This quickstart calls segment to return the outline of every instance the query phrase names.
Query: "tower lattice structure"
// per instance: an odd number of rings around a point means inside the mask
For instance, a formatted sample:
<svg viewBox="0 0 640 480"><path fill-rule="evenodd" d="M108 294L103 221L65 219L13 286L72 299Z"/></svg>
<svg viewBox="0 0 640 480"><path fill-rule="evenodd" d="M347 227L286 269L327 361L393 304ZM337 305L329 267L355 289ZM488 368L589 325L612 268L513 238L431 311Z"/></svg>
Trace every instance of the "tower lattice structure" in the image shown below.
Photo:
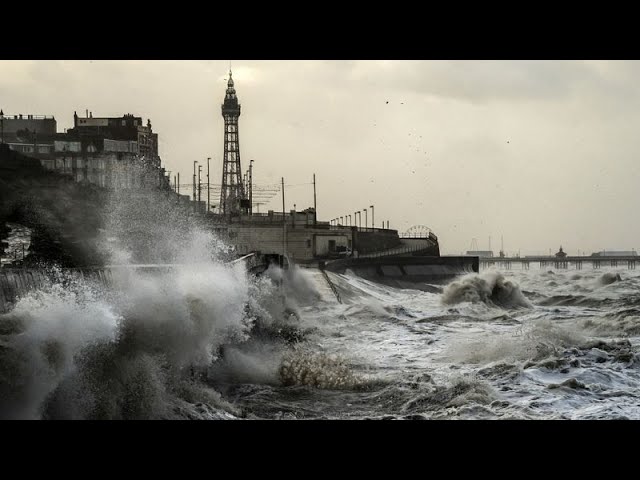
<svg viewBox="0 0 640 480"><path fill-rule="evenodd" d="M241 109L237 98L231 71L230 69L228 83L224 102L222 105L222 115L224 119L225 127L223 171L220 202L220 213L228 215L236 215L241 213L245 198L244 185L242 179L241 162L240 157L238 123Z"/></svg>

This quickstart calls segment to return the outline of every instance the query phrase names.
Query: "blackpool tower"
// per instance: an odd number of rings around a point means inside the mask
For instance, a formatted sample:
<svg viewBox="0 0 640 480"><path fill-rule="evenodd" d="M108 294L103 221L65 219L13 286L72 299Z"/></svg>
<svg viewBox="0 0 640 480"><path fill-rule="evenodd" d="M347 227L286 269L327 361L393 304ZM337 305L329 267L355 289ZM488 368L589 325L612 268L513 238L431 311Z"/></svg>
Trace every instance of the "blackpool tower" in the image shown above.
<svg viewBox="0 0 640 480"><path fill-rule="evenodd" d="M224 215L239 215L246 203L241 167L239 143L238 121L240 114L240 105L237 98L231 71L230 69L228 83L224 102L222 105L222 115L224 119L224 148L223 171L220 202L220 212Z"/></svg>

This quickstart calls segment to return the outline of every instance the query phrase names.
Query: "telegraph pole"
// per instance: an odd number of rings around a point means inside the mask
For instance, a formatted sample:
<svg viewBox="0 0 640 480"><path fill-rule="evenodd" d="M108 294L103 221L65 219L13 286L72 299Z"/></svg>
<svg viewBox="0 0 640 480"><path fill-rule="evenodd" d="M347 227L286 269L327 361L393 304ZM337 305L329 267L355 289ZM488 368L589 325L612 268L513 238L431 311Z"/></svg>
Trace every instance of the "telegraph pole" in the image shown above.
<svg viewBox="0 0 640 480"><path fill-rule="evenodd" d="M252 215L252 204L253 206L252 199L252 172L253 164L254 160L250 160L249 173L249 215Z"/></svg>
<svg viewBox="0 0 640 480"><path fill-rule="evenodd" d="M210 162L211 158L209 156L207 159L207 213L211 212L210 211Z"/></svg>
<svg viewBox="0 0 640 480"><path fill-rule="evenodd" d="M284 259L286 255L286 229L285 206L285 196L284 183L284 179L282 176L282 200L283 222L283 251L282 266L284 269Z"/></svg>
<svg viewBox="0 0 640 480"><path fill-rule="evenodd" d="M197 212L197 205L196 186L196 167L197 161L194 161L193 183L193 195L194 209L194 213Z"/></svg>
<svg viewBox="0 0 640 480"><path fill-rule="evenodd" d="M316 183L315 172L313 175L313 179L314 197L314 227L316 224L317 218L317 214L316 195Z"/></svg>
<svg viewBox="0 0 640 480"><path fill-rule="evenodd" d="M198 209L200 208L201 202L201 174L202 166L198 165Z"/></svg>

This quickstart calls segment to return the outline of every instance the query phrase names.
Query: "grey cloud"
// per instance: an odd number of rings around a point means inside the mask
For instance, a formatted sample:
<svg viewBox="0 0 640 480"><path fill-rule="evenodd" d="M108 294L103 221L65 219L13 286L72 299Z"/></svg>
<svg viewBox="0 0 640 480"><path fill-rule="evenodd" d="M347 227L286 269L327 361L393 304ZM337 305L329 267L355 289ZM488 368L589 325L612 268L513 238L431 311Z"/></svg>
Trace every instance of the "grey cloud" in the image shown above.
<svg viewBox="0 0 640 480"><path fill-rule="evenodd" d="M318 197L320 214L326 219L375 203L377 219L389 219L393 225L428 224L442 239L444 252L458 252L467 248L472 237L497 239L502 232L509 245L527 250L557 249L556 241L572 242L584 249L621 245L633 247L640 236L640 227L623 219L635 216L639 146L637 127L640 117L640 62L522 61L234 61L234 77L243 112L240 121L242 159L255 158L256 183L274 182L284 175L289 183L306 183L315 172L319 182ZM40 62L0 62L0 106L7 113L55 114L61 128L71 126L74 109L80 114L87 108L97 115L137 114L150 119L160 136L160 154L168 169L189 179L193 160L212 158L212 176L218 178L222 152L222 120L220 109L229 61L104 61ZM309 206L312 196L302 186L287 193L287 202ZM601 219L607 218L609 231L601 229Z"/></svg>
<svg viewBox="0 0 640 480"><path fill-rule="evenodd" d="M413 61L409 62L369 63L362 62L352 69L350 78L355 82L364 82L371 87L427 95L470 101L485 102L493 100L507 101L536 99L541 100L556 100L569 95L576 87L592 80L598 76L597 72L588 65L582 62L536 61ZM394 101L401 101L396 97Z"/></svg>

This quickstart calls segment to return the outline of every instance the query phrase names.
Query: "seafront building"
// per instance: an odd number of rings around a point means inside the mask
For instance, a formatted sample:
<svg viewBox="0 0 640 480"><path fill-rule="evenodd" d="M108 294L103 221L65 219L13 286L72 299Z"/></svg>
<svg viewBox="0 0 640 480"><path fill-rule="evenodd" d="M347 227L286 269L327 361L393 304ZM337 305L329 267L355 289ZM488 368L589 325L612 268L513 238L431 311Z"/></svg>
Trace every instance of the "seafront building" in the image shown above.
<svg viewBox="0 0 640 480"><path fill-rule="evenodd" d="M28 115L6 115L0 110L0 140L12 150L39 160L43 168L71 176L76 182L93 184L112 190L140 191L158 189L175 195L178 202L185 206L184 213L195 218L235 247L238 253L257 252L300 263L377 254L399 255L408 252L440 256L437 238L431 232L423 238L401 239L395 229L345 225L340 221L322 221L317 217L314 174L314 205L302 209L254 211L254 207L259 206L253 192L261 195L253 182L251 160L247 172L243 172L240 158L239 123L241 108L230 70L221 111L224 122L223 170L217 205L211 205L211 178L202 184L201 164L197 171L194 163L192 200L180 190L179 176L173 183L162 166L158 150L158 134L153 131L151 121L131 114L114 117L95 117L88 109L81 117L74 112L73 127L64 132L58 132L56 119L52 116ZM274 189L275 196L283 192L278 189ZM192 186L184 183L183 188Z"/></svg>
<svg viewBox="0 0 640 480"><path fill-rule="evenodd" d="M37 158L45 168L72 176L78 182L86 182L110 189L134 189L157 188L171 190L170 181L162 165L158 150L158 134L153 131L150 119L144 125L142 118L127 113L121 117L93 117L92 113L87 110L85 117L79 117L74 111L74 126L63 133L57 132L57 122L54 116L40 115L6 115L0 112L0 142L8 145L10 149L30 157Z"/></svg>

